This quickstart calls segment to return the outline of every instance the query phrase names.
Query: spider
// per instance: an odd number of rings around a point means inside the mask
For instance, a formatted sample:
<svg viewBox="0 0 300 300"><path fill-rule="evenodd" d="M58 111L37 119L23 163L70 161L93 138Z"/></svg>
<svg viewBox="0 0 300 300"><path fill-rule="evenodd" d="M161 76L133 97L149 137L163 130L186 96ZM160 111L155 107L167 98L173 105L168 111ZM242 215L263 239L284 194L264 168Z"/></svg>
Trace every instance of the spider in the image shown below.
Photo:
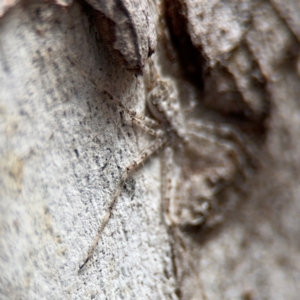
<svg viewBox="0 0 300 300"><path fill-rule="evenodd" d="M227 185L234 181L238 174L242 173L247 159L243 153L247 153L244 142L236 131L228 125L219 125L194 119L188 120L178 100L177 90L171 80L163 79L158 73L152 60L149 60L145 76L145 86L148 91L147 106L153 118L140 115L126 107L120 102L112 97L107 90L101 91L107 97L133 121L131 122L153 137L153 142L132 161L124 170L117 188L110 200L109 205L97 233L84 261L79 267L80 271L91 258L102 234L109 220L114 207L123 189L125 182L133 173L140 166L151 156L159 150L163 151L163 170L162 197L165 222L167 226L200 226L209 220L218 219L211 212L217 204L216 195Z"/></svg>

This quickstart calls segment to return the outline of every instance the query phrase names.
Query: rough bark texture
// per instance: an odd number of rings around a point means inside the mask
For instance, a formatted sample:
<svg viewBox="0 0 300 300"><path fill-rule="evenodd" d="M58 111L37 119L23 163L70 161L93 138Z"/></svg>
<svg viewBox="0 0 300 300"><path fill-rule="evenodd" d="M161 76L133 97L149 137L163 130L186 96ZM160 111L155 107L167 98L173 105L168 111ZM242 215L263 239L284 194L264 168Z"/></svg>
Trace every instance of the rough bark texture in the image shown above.
<svg viewBox="0 0 300 300"><path fill-rule="evenodd" d="M129 179L91 261L78 273L78 268L86 254L107 208L108 201L116 188L123 170L150 141L146 134L129 123L127 117L114 106L104 90L123 103L141 114L145 114L145 90L141 72L128 71L113 54L109 45L102 41L88 16L90 11L77 2L65 8L56 4L3 2L1 6L0 33L1 64L0 69L0 172L1 254L0 287L1 299L291 299L298 299L300 291L300 192L299 188L300 170L300 107L299 103L300 85L299 43L300 39L300 9L298 1L253 2L187 1L154 2L156 10L153 16L158 31L157 63L172 80L201 98L203 109L218 115L216 120L228 120L244 132L258 149L257 168L247 184L247 194L232 191L225 197L239 198L226 214L223 223L211 230L181 231L180 242L169 235L161 214L161 177L159 155L153 157Z"/></svg>
<svg viewBox="0 0 300 300"><path fill-rule="evenodd" d="M149 163L147 169L129 180L117 204L104 234L91 261L82 272L78 273L79 266L85 257L106 211L108 203L118 184L122 172L147 141L143 135L139 139L139 130L134 130L102 91L105 90L128 106L142 113L145 108L142 78L126 70L116 62L97 36L81 5L76 4L64 9L56 5L29 3L24 7L17 6L7 12L1 20L1 226L1 298L14 299L133 299L149 299L174 298L175 280L173 276L169 238L160 216L160 197L159 180L152 181L152 177L159 177L159 168L155 161ZM91 78L98 88L92 85Z"/></svg>

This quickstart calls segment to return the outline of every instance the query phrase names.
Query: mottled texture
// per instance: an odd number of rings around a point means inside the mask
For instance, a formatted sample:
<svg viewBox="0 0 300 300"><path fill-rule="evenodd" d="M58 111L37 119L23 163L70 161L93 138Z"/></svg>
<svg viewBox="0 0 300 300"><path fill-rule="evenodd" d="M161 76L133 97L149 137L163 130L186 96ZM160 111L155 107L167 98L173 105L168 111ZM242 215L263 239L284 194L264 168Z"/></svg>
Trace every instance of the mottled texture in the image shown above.
<svg viewBox="0 0 300 300"><path fill-rule="evenodd" d="M145 42L143 57L126 50L123 61L116 59L99 31L100 41L85 8L76 3L67 8L56 5L28 3L10 8L0 19L1 62L0 67L0 207L1 219L0 258L0 298L17 299L241 299L298 299L300 268L300 203L299 199L300 155L299 131L300 125L299 1L173 1L151 2L158 40L154 61L161 76L173 82L187 115L196 120L208 120L216 124L229 123L245 134L247 144L255 146L256 168L241 189L230 189L218 198L228 206L220 210L223 222L212 228L166 228L162 218L160 153L150 159L127 181L92 258L79 274L78 267L85 257L124 169L149 143L148 135L128 121L126 114L112 104L104 89L127 106L141 114L145 113L146 93L142 76L126 69L130 57L140 68L145 62L153 42ZM188 170L185 165L176 165L178 169ZM8 8L5 1L1 7Z"/></svg>
<svg viewBox="0 0 300 300"><path fill-rule="evenodd" d="M78 275L78 270L98 229L100 221L105 214L109 200L118 184L123 169L139 152L148 141L131 124L101 91L106 89L118 100L140 112L144 111L143 81L141 77L112 62L102 43L96 40L96 34L83 9L77 3L66 9L53 5L27 3L26 7L15 6L0 21L1 62L0 67L0 175L0 212L1 216L0 261L0 299L175 299L175 282L168 235L160 217L160 189L158 180L153 180L151 176L160 176L156 160L149 163L147 170L137 172L134 178L129 179L97 248L91 260ZM96 83L98 89L93 85L90 78Z"/></svg>
<svg viewBox="0 0 300 300"><path fill-rule="evenodd" d="M248 142L258 143L257 162L257 169L248 182L247 194L233 192L229 198L238 198L239 205L231 207L228 218L217 228L210 231L185 232L182 236L185 241L185 250L178 251L182 299L298 299L300 290L299 280L300 268L300 225L299 221L300 205L299 197L300 155L299 131L300 125L299 95L300 91L299 64L299 36L300 10L298 1L281 2L277 1L185 1L167 1L170 5L166 7L173 39L179 54L183 56L181 63L186 61L191 63L181 65L186 72L193 75L193 82L204 89L202 102L206 111L217 113L225 122L233 123L248 135ZM189 51L183 46L182 40L190 42ZM194 56L188 59L182 54L185 50ZM194 74L199 74L202 67L203 74L200 81ZM191 69L192 61L197 65Z"/></svg>

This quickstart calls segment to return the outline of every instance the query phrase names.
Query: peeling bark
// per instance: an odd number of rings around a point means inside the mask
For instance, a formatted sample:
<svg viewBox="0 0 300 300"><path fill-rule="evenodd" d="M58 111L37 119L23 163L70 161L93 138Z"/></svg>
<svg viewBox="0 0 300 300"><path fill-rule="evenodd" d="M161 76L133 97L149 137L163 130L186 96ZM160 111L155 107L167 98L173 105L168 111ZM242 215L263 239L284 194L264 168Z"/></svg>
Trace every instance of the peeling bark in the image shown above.
<svg viewBox="0 0 300 300"><path fill-rule="evenodd" d="M51 4L28 2L24 5L5 2L1 3L0 128L1 268L0 283L1 297L12 299L124 299L298 299L300 288L298 280L300 267L300 213L299 180L300 173L299 112L300 77L299 49L300 7L297 1L244 2L194 1L151 2L156 9L152 16L158 32L156 60L163 74L173 81L183 95L197 100L203 109L195 118L211 118L216 122L227 122L239 129L256 148L257 169L247 183L247 194L232 189L223 198L236 199L233 206L226 209L223 223L214 228L197 228L180 231L180 240L169 234L161 214L161 176L159 155L153 157L129 179L91 261L79 274L77 269L85 256L103 218L110 198L118 184L122 171L149 142L149 137L130 123L126 117L102 91L107 91L126 106L140 113L145 114L145 89L141 72L126 69L97 31L85 8L76 2L65 7L69 3ZM148 47L143 54L144 59L149 54Z"/></svg>

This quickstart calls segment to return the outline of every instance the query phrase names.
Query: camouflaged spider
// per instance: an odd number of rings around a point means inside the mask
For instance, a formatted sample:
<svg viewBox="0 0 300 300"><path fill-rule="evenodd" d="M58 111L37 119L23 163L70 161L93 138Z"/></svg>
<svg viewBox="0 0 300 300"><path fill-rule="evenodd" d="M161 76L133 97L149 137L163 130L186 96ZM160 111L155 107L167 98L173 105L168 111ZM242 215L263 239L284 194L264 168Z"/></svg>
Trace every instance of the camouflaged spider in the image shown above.
<svg viewBox="0 0 300 300"><path fill-rule="evenodd" d="M111 213L128 177L152 155L160 149L163 150L163 168L162 197L165 223L169 226L201 225L211 218L211 211L214 207L216 194L228 184L233 181L236 175L240 173L245 163L244 144L237 133L229 126L216 124L193 119L188 121L178 99L177 91L171 80L163 79L158 74L150 58L145 75L145 86L148 91L147 104L149 110L154 119L139 115L116 100L106 91L101 91L107 96L125 113L129 116L132 122L154 137L154 141L124 169L118 186L110 201L107 210L84 262L80 266L81 270L92 256L105 227L109 220Z"/></svg>

